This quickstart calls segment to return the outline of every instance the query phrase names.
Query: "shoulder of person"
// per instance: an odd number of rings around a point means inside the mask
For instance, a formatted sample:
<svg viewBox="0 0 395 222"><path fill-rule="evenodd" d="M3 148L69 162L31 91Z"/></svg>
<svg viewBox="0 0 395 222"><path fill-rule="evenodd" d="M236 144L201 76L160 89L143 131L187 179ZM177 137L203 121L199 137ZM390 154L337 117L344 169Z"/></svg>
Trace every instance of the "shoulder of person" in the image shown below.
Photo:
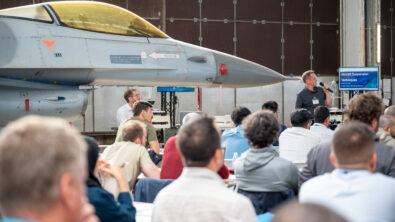
<svg viewBox="0 0 395 222"><path fill-rule="evenodd" d="M309 90L305 87L297 93L297 95L302 94L304 94Z"/></svg>
<svg viewBox="0 0 395 222"><path fill-rule="evenodd" d="M376 152L382 152L387 154L391 154L393 156L395 155L395 151L393 147L388 145L381 142L375 142L375 146Z"/></svg>

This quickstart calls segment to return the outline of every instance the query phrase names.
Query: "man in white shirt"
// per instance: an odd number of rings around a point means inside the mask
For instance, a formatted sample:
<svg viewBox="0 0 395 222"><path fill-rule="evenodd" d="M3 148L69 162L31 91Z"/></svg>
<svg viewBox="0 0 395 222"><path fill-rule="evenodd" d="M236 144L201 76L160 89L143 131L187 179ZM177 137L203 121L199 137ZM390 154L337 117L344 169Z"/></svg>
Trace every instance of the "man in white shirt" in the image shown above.
<svg viewBox="0 0 395 222"><path fill-rule="evenodd" d="M320 142L324 142L329 141L331 140L334 134L334 131L328 128L330 117L330 113L328 108L324 106L319 106L315 108L314 113L314 124L310 127L310 131L312 132L320 138Z"/></svg>
<svg viewBox="0 0 395 222"><path fill-rule="evenodd" d="M330 208L344 217L349 221L356 221L360 222L369 221L394 221L395 217L395 179L379 173L374 173L377 158L374 147L374 134L365 123L357 122L351 122L340 127L336 132L332 141L330 159L336 169L332 172L314 178L304 183L301 188L299 195L299 200L303 203L307 202L321 204Z"/></svg>
<svg viewBox="0 0 395 222"><path fill-rule="evenodd" d="M300 167L306 163L308 153L311 148L316 145L320 142L319 138L310 131L310 125L311 117L310 112L305 109L297 109L291 113L291 122L293 127L287 129L280 135L279 140L279 145L280 157L291 161L296 164Z"/></svg>
<svg viewBox="0 0 395 222"><path fill-rule="evenodd" d="M196 118L181 127L177 137L177 146L182 156L185 167L180 177L161 191L155 199L152 220L154 222L160 221L164 222L207 221L257 221L254 209L251 203L247 198L228 189L216 172L223 166L223 153L221 146L219 129L215 125L213 118L203 116Z"/></svg>
<svg viewBox="0 0 395 222"><path fill-rule="evenodd" d="M116 117L117 117L118 126L124 121L127 119L128 119L133 116L133 113L132 109L133 105L136 101L140 101L141 98L139 92L135 89L127 89L124 94L124 98L126 102L126 104L118 108Z"/></svg>

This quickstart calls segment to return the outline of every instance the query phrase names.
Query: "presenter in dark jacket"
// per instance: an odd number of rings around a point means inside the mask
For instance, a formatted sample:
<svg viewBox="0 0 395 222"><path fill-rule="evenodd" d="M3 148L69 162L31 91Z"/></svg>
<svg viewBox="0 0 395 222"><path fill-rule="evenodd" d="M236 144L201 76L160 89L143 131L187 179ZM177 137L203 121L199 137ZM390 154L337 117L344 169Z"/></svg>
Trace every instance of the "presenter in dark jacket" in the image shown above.
<svg viewBox="0 0 395 222"><path fill-rule="evenodd" d="M323 84L323 87L317 87L317 78L314 70L308 70L302 74L302 79L305 84L305 88L298 93L296 102L295 107L296 109L300 108L304 108L308 110L313 117L314 109L318 106L323 106L332 107L332 102L331 97L328 90L329 87L325 84Z"/></svg>
<svg viewBox="0 0 395 222"><path fill-rule="evenodd" d="M132 203L132 202L127 183L119 167L120 166L115 166L105 163L101 163L100 171L115 178L118 184L119 193L118 197L118 201L115 200L113 195L101 187L100 183L96 176L98 155L99 149L96 141L92 138L88 137L84 137L84 138L88 145L88 150L87 154L88 158L88 166L89 176L87 180L87 195L91 204L95 207L96 214L99 218L101 222L111 222L115 221L120 222L134 222L136 217L136 210Z"/></svg>

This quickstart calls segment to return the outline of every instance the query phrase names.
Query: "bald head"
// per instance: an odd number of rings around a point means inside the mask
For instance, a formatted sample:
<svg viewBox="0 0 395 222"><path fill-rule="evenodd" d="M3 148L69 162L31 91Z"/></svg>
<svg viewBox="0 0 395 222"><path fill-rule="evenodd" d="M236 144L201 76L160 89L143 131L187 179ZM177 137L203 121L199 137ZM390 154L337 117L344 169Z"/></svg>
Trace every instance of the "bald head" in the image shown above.
<svg viewBox="0 0 395 222"><path fill-rule="evenodd" d="M200 116L200 114L193 112L186 114L182 120L182 125L186 124L187 123L191 120Z"/></svg>
<svg viewBox="0 0 395 222"><path fill-rule="evenodd" d="M392 106L387 107L384 112L385 115L389 115L393 117L394 119L395 117L395 105L390 105Z"/></svg>
<svg viewBox="0 0 395 222"><path fill-rule="evenodd" d="M136 142L137 139L140 139L140 142L145 143L146 131L146 126L142 123L138 121L132 120L126 122L124 127L123 128L122 135L123 141L134 142Z"/></svg>
<svg viewBox="0 0 395 222"><path fill-rule="evenodd" d="M299 203L296 201L292 201L282 205L274 210L275 216L271 222L314 222L318 221L323 222L346 222L346 220L336 213L329 209L323 206L315 204L309 203Z"/></svg>

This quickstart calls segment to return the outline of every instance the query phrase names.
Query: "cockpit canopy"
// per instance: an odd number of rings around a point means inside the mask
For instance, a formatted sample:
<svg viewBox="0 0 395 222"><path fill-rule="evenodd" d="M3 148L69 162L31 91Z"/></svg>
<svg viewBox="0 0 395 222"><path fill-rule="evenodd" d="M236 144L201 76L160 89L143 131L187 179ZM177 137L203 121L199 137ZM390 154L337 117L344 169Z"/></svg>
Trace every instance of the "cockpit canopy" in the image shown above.
<svg viewBox="0 0 395 222"><path fill-rule="evenodd" d="M52 2L0 10L0 15L48 22L53 22L52 18L44 6L45 5L56 14L57 18L61 24L69 27L86 30L105 33L133 36L155 37L168 38L168 36L157 28L145 20L130 11L124 9L107 3L87 1L69 1L67 2Z"/></svg>

